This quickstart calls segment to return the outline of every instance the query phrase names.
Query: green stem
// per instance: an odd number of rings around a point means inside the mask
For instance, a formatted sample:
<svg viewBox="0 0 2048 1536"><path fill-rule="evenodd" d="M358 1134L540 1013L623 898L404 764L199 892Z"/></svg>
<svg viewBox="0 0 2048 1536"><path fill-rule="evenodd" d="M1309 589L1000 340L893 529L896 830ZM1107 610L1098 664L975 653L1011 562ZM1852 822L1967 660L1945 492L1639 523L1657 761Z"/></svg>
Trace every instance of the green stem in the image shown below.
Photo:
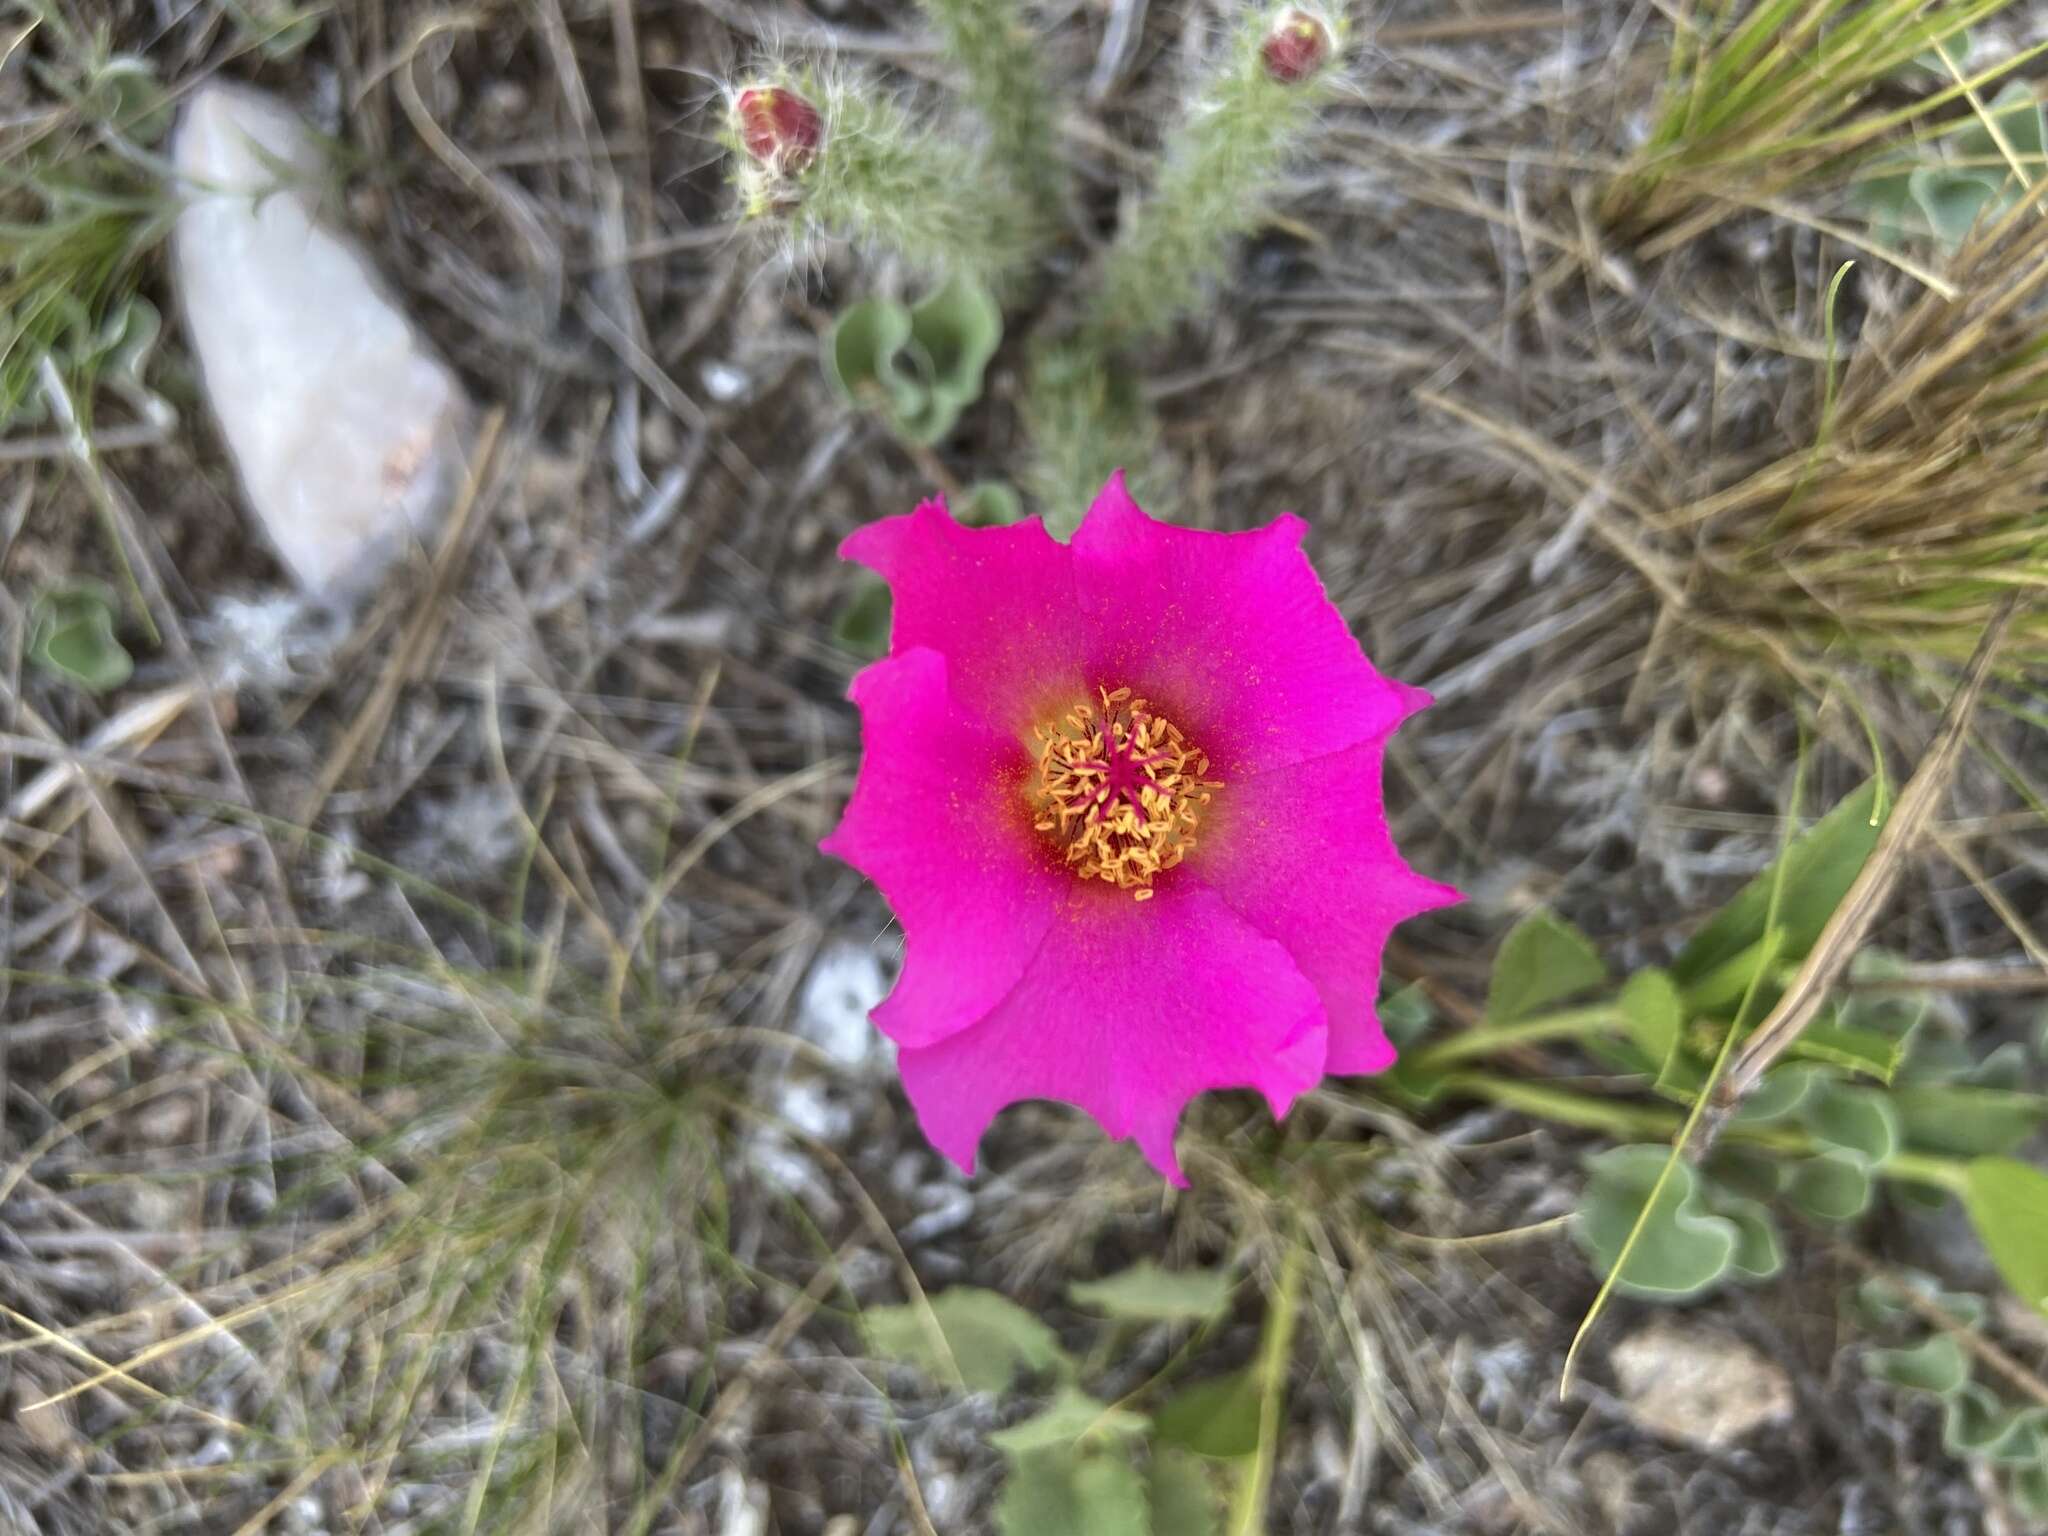
<svg viewBox="0 0 2048 1536"><path fill-rule="evenodd" d="M1443 1079L1444 1090L1480 1098L1555 1123L1602 1132L1620 1140L1668 1140L1684 1122L1678 1109L1602 1098L1537 1083L1479 1073L1459 1073ZM1967 1180L1967 1160L1926 1153L1897 1151L1874 1171L1885 1177L1960 1194ZM1806 1133L1786 1127L1746 1125L1735 1120L1723 1132L1730 1139L1796 1156L1812 1155L1822 1150Z"/></svg>
<svg viewBox="0 0 2048 1536"><path fill-rule="evenodd" d="M1262 1536L1273 1467L1276 1459L1294 1329L1297 1319L1305 1265L1302 1244L1290 1238L1283 1252L1278 1285L1269 1301L1262 1330L1258 1366L1260 1389L1260 1418L1257 1448L1243 1470L1233 1501L1229 1529L1230 1536Z"/></svg>
<svg viewBox="0 0 2048 1536"><path fill-rule="evenodd" d="M1612 1002L1542 1015L1508 1024L1476 1027L1462 1032L1420 1052L1410 1058L1416 1069L1431 1070L1474 1056L1486 1055L1503 1048L1545 1040L1586 1035L1625 1025L1625 1017Z"/></svg>

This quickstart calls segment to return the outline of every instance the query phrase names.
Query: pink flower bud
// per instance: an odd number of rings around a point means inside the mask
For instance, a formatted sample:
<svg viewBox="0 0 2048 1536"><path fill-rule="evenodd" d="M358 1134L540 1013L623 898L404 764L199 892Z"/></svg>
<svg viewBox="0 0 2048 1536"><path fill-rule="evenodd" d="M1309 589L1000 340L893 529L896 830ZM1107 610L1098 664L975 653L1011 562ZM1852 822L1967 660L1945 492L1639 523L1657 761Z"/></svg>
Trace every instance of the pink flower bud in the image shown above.
<svg viewBox="0 0 2048 1536"><path fill-rule="evenodd" d="M782 86L758 85L741 89L734 100L733 115L742 146L752 158L779 176L800 174L814 162L823 136L823 123L817 108L795 92Z"/></svg>
<svg viewBox="0 0 2048 1536"><path fill-rule="evenodd" d="M1326 22L1301 8L1290 7L1278 16L1261 45L1261 59L1268 76L1281 84L1292 85L1307 80L1323 68L1332 52L1333 40Z"/></svg>

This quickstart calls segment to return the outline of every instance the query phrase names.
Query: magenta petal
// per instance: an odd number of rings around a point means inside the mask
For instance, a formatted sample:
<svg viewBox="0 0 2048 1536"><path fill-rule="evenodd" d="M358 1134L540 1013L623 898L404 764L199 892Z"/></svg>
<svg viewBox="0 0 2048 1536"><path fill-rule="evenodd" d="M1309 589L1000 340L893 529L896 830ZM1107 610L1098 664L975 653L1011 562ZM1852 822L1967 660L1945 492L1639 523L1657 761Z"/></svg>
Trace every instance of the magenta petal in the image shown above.
<svg viewBox="0 0 2048 1536"><path fill-rule="evenodd" d="M1251 929L1202 884L1181 879L1142 903L1105 885L1075 886L1014 992L982 1020L936 1044L903 1051L898 1061L905 1087L927 1135L944 1154L971 1171L979 1139L1000 1109L1037 1097L1075 1104L1097 1119L1113 1138L1131 1137L1170 1181L1185 1184L1172 1145L1186 1102L1206 1090L1244 1085L1264 1093L1277 1117L1323 1075L1325 1047L1324 1011L1315 991L1278 944Z"/></svg>
<svg viewBox="0 0 2048 1536"><path fill-rule="evenodd" d="M1240 780L1221 798L1200 851L1201 875L1249 925L1281 942L1322 998L1329 1019L1328 1070L1337 1075L1380 1072L1396 1057L1375 1015L1382 953L1391 930L1405 919L1459 900L1457 891L1410 870L1391 840L1380 796L1384 739Z"/></svg>
<svg viewBox="0 0 2048 1536"><path fill-rule="evenodd" d="M1055 717L1090 694L1082 666L1088 649L1084 619L1076 599L1070 551L1050 538L1036 518L1006 527L969 530L957 525L939 501L927 501L909 515L883 519L858 530L841 544L841 555L869 566L887 581L893 598L892 654L927 645L946 656L952 689L961 702L1005 733L1027 738L1034 724Z"/></svg>
<svg viewBox="0 0 2048 1536"><path fill-rule="evenodd" d="M1369 662L1299 546L1306 526L1290 515L1251 532L1224 534L1154 522L1129 498L1121 472L1099 494L1072 540L1075 580L1096 636L1091 672L1104 683L1132 686L1177 723L1208 755L1222 782L1380 738L1415 707L1418 691L1382 676Z"/></svg>
<svg viewBox="0 0 2048 1536"><path fill-rule="evenodd" d="M857 782L842 822L820 847L870 877L889 900L904 931L905 961L895 990L873 1013L877 1027L906 1047L927 1046L973 1023L1013 990L1045 936L1073 880L1049 865L1022 799L1022 776L1031 765L1017 742L995 733L948 690L949 663L935 651L917 648L875 664L856 677L850 694L862 712L864 753Z"/></svg>

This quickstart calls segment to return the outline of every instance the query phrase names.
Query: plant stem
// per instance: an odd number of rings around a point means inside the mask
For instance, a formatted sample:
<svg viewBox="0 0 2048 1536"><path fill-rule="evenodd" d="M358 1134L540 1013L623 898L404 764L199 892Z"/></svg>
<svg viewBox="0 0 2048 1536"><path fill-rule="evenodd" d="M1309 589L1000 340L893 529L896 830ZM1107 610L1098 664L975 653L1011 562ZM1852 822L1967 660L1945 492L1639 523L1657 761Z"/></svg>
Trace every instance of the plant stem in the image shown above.
<svg viewBox="0 0 2048 1536"><path fill-rule="evenodd" d="M1412 1064L1421 1069L1433 1069L1474 1056L1486 1055L1503 1048L1544 1040L1592 1034L1624 1025L1625 1017L1612 1002L1532 1017L1504 1025L1487 1026L1466 1030L1410 1057Z"/></svg>
<svg viewBox="0 0 2048 1536"><path fill-rule="evenodd" d="M1260 1417L1257 1447L1238 1481L1228 1528L1230 1536L1260 1536L1265 1528L1265 1511L1279 1438L1293 1334L1298 1314L1305 1264L1304 1250L1299 1242L1290 1238L1283 1252L1278 1284L1268 1304L1262 1330L1258 1368L1260 1387Z"/></svg>
<svg viewBox="0 0 2048 1536"><path fill-rule="evenodd" d="M1675 1108L1626 1102L1484 1073L1457 1073L1444 1079L1445 1090L1484 1099L1551 1122L1606 1133L1618 1139L1667 1139L1677 1132L1685 1117ZM1874 1171L1889 1178L1960 1194L1966 1182L1967 1160L1933 1154L1897 1151ZM1747 1126L1738 1121L1730 1124L1725 1133L1730 1139L1797 1156L1812 1155L1821 1149L1799 1130L1775 1126Z"/></svg>

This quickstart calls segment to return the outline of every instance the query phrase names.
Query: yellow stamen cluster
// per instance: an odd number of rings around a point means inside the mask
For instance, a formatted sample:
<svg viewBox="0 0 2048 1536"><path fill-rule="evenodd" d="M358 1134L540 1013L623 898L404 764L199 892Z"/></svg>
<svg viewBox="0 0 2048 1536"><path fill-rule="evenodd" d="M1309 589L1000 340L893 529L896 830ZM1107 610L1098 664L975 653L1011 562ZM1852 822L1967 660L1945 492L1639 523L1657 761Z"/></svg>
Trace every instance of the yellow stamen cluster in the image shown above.
<svg viewBox="0 0 2048 1536"><path fill-rule="evenodd" d="M1099 690L1099 705L1082 702L1055 724L1036 728L1039 750L1035 828L1064 846L1064 859L1079 877L1109 880L1141 902L1152 896L1155 876L1176 866L1194 846L1199 816L1221 784L1208 777L1208 757L1188 743L1179 729L1126 688Z"/></svg>

